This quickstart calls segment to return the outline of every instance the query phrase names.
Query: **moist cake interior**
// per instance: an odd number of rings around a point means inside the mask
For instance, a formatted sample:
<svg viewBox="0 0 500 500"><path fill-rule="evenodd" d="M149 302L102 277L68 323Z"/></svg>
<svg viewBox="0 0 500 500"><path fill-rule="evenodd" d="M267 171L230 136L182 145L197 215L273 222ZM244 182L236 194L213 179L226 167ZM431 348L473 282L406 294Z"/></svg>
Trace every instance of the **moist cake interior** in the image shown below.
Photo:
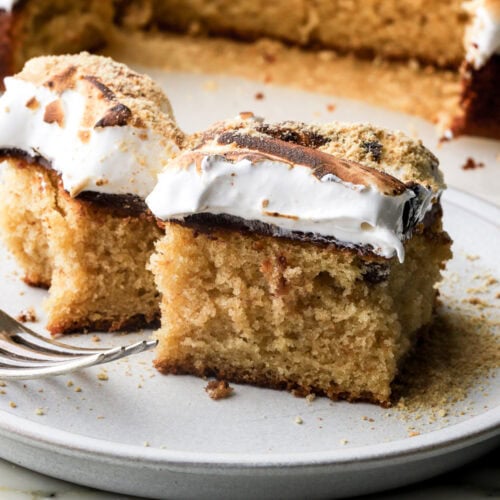
<svg viewBox="0 0 500 500"><path fill-rule="evenodd" d="M95 202L72 199L61 186L57 175L45 168L27 164L23 158L10 158L10 164L2 166L4 183L0 183L0 196L9 210L0 212L0 224L6 244L25 273L25 282L51 289L44 306L48 316L47 329L53 333L66 333L88 329L108 331L158 325L159 315L158 305L159 299L152 275L145 269L156 242L162 232L145 212L132 215L130 211Z"/></svg>
<svg viewBox="0 0 500 500"><path fill-rule="evenodd" d="M449 257L447 244L428 250L429 234L413 238L407 248L405 263L371 267L349 252L336 252L330 248L254 235L243 235L233 231L215 230L206 235L171 223L164 238L158 245L152 266L161 295L163 324L157 335L160 341L156 365L164 373L190 373L202 376L213 375L226 380L294 390L300 394L319 393L332 398L363 399L386 404L390 403L390 385L402 360L416 338L431 322L435 296L433 285L438 279L442 262ZM182 252L182 259L171 257Z"/></svg>

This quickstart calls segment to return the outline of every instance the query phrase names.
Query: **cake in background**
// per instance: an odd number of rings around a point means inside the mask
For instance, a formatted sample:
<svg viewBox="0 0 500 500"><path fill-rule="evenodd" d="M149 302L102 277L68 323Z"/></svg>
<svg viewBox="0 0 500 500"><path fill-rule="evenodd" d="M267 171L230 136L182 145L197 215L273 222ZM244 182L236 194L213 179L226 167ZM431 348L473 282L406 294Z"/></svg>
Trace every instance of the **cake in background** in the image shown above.
<svg viewBox="0 0 500 500"><path fill-rule="evenodd" d="M464 4L472 19L467 26L464 40L466 49L466 55L461 67L462 89L458 111L452 118L445 136L449 138L462 133L500 139L500 94L498 90L500 86L500 0L475 0Z"/></svg>
<svg viewBox="0 0 500 500"><path fill-rule="evenodd" d="M306 125L294 122L270 124L246 114L238 119L221 123L193 138L193 145L168 163L146 203L165 229L150 263L161 296L162 326L156 333L159 343L155 364L161 372L217 377L225 380L291 390L299 394L318 393L334 399L367 400L385 405L390 404L391 384L414 341L431 324L440 272L451 255L449 236L442 230L440 196L444 186L437 159L422 144L398 133L363 124Z"/></svg>
<svg viewBox="0 0 500 500"><path fill-rule="evenodd" d="M108 44L116 51L112 56L127 55L145 64L151 59L157 60L162 67L181 68L191 61L191 67L215 67L206 56L196 57L192 50L187 49L195 34L203 49L203 40L213 43L203 35L235 38L239 40L255 40L265 38L282 41L320 54L325 49L332 49L341 54L350 53L379 62L381 58L395 59L416 68L396 89L400 96L412 101L403 108L406 112L419 107L419 101L433 99L429 92L419 92L419 79L425 80L428 70L443 73L442 87L449 87L448 73L452 74L456 84L451 105L441 101L439 95L429 108L440 111L429 117L440 121L447 138L462 134L469 134L500 138L500 98L497 91L500 81L500 0L419 0L350 0L301 0L269 2L249 0L106 0L89 2L53 0L0 1L0 38L3 42L0 58L4 75L16 71L27 57L44 53L77 51L83 48L90 50ZM179 39L173 50L158 49L158 53L145 55L141 49L153 50L154 44L141 44L140 37L129 36L131 32L145 33L144 38L158 40L158 30L165 32L180 32L188 35L183 37L165 35L169 42ZM223 68L230 73L231 65L241 64L241 58L227 58ZM386 91L394 100L397 108L398 99L392 87ZM245 59L245 65L252 67L259 63L257 59ZM369 86L360 96L371 94ZM224 46L217 53L224 56Z"/></svg>
<svg viewBox="0 0 500 500"><path fill-rule="evenodd" d="M104 0L0 0L0 72L2 76L11 75L21 70L26 61L35 56L70 53L77 53L83 50L94 50L102 46L106 43L107 32L113 20L114 10L112 2Z"/></svg>
<svg viewBox="0 0 500 500"><path fill-rule="evenodd" d="M183 135L177 127L167 98L152 80L106 58L83 53L79 55L41 57L30 60L19 74L5 79L6 91L0 99L0 205L0 233L25 274L26 283L50 288L47 302L48 328L54 334L86 329L111 330L142 327L155 324L159 315L158 296L152 275L146 268L156 240L162 234L145 207L144 199L154 186L158 170L181 147Z"/></svg>

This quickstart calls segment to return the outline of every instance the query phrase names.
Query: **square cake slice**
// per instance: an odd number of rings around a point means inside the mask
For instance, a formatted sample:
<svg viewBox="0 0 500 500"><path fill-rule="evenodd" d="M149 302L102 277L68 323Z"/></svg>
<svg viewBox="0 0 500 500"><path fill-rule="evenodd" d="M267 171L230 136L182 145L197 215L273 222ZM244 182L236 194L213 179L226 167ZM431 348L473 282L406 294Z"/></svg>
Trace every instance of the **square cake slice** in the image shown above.
<svg viewBox="0 0 500 500"><path fill-rule="evenodd" d="M5 79L6 91L0 99L0 198L0 229L7 246L23 270L26 283L50 288L47 302L48 328L53 334L87 329L110 330L148 326L158 321L159 301L151 272L145 268L161 232L144 203L144 199L156 182L157 173L168 159L178 151L183 138L174 121L168 100L152 80L106 58L82 54L31 59L19 75Z"/></svg>
<svg viewBox="0 0 500 500"><path fill-rule="evenodd" d="M216 125L195 139L195 145L168 163L147 203L166 231L157 244L151 265L161 297L162 325L156 334L159 341L155 366L164 373L212 376L231 381L291 390L298 394L317 393L334 399L363 400L390 405L391 384L417 336L431 324L437 291L435 287L445 263L451 257L449 236L442 230L440 194L444 187L437 160L425 147L401 134L361 124L306 125L298 123L269 124L249 116Z"/></svg>

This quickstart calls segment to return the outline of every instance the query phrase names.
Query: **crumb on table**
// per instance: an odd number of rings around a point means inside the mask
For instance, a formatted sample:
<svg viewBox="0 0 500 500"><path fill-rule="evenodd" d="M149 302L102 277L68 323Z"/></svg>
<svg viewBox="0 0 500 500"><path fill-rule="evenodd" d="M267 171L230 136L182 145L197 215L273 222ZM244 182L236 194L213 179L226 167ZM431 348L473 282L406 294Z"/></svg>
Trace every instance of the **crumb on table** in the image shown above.
<svg viewBox="0 0 500 500"><path fill-rule="evenodd" d="M475 261L480 259L480 256L476 255L468 254L466 254L466 259L470 261Z"/></svg>
<svg viewBox="0 0 500 500"><path fill-rule="evenodd" d="M214 80L208 80L204 82L203 87L204 90L210 92L214 92L218 90L218 83Z"/></svg>
<svg viewBox="0 0 500 500"><path fill-rule="evenodd" d="M213 400L225 399L231 396L233 392L233 388L229 386L228 382L224 380L213 380L208 382L207 387L206 385L205 390L208 394Z"/></svg>
<svg viewBox="0 0 500 500"><path fill-rule="evenodd" d="M306 400L310 403L314 401L316 398L316 394L312 393L311 393L306 396Z"/></svg>

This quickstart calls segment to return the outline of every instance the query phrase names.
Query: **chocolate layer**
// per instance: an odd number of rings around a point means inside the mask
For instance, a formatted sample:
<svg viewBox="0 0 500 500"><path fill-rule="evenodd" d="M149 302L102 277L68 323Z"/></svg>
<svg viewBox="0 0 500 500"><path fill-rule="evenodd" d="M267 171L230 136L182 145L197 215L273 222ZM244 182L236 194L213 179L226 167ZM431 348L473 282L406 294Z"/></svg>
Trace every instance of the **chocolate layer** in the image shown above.
<svg viewBox="0 0 500 500"><path fill-rule="evenodd" d="M500 139L500 55L493 55L480 70L474 69L470 63L464 63L461 69L462 77L462 93L460 101L461 114L454 118L450 128L454 136L464 135L474 135Z"/></svg>
<svg viewBox="0 0 500 500"><path fill-rule="evenodd" d="M32 155L23 150L16 148L0 148L0 156L1 160L10 158L23 160L22 161L28 165L33 164L38 165L51 170L51 162L40 155Z"/></svg>
<svg viewBox="0 0 500 500"><path fill-rule="evenodd" d="M306 233L298 231L290 231L284 232L277 227L257 220L248 220L228 214L199 213L188 216L182 220L171 220L170 222L191 228L198 233L216 236L217 231L224 230L237 231L241 233L254 233L262 235L283 238L290 240L310 243L321 246L330 246L342 251L353 251L364 258L383 263L386 259L374 253L373 248L369 245L356 245L342 242L331 236L326 236L315 233ZM422 225L422 230L428 230L442 214L440 203L436 203L426 216ZM372 283L377 283L385 279L380 269L367 270L367 276L366 280Z"/></svg>
<svg viewBox="0 0 500 500"><path fill-rule="evenodd" d="M3 80L4 77L10 75L15 71L13 57L15 47L12 34L13 20L15 13L7 12L3 10L0 10L0 87L0 91L4 89Z"/></svg>
<svg viewBox="0 0 500 500"><path fill-rule="evenodd" d="M120 194L120 195L88 191L84 191L78 195L75 199L82 201L88 202L93 204L113 211L114 214L124 216L122 217L130 216L151 215L143 199L135 195L129 194Z"/></svg>
<svg viewBox="0 0 500 500"><path fill-rule="evenodd" d="M95 206L104 208L111 211L116 215L121 217L138 216L144 216L153 218L143 199L135 195L129 194L111 194L88 191L84 191L74 198L82 202L91 203ZM52 171L59 179L59 174L52 169L50 161L39 155L31 155L25 151L15 148L0 148L0 159L6 159L11 158L19 160L27 166L32 165L36 165Z"/></svg>
<svg viewBox="0 0 500 500"><path fill-rule="evenodd" d="M372 248L368 246L358 246L341 242L330 236L325 236L314 233L307 233L296 231L288 231L285 233L275 226L256 220L248 220L238 217L226 214L199 213L188 216L182 220L171 220L170 222L184 226L190 227L198 233L213 235L220 230L226 230L237 231L245 234L250 233L254 233L266 236L278 237L294 241L298 241L310 243L321 246L331 246L337 249L354 251L360 255L373 257L373 259L384 259L372 252Z"/></svg>

